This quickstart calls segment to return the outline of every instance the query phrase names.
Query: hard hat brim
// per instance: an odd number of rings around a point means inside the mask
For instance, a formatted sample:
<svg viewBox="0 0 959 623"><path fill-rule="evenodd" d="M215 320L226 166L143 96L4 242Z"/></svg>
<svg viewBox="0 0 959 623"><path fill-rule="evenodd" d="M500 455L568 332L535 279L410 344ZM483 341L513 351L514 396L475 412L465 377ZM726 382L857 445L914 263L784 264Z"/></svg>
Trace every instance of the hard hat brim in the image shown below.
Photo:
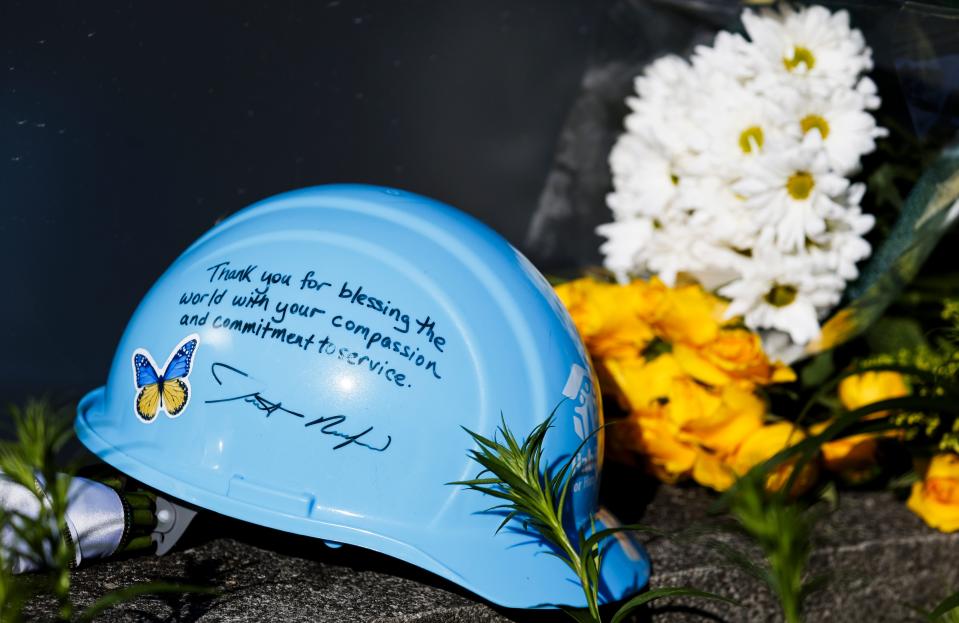
<svg viewBox="0 0 959 623"><path fill-rule="evenodd" d="M163 472L159 467L145 464L103 438L89 421L103 414L105 387L87 393L78 406L75 430L82 443L98 457L131 477L182 501L242 520L293 533L366 548L394 557L425 569L461 586L494 604L510 608L546 608L561 605L576 607L585 606L582 590L572 572L557 558L548 554L550 548L535 535L508 527L498 534L477 534L477 530L440 533L425 525L399 538L356 527L284 512L282 508L269 509L183 481ZM619 601L640 591L649 580L650 562L644 547L631 533L620 533L604 541L600 594L602 603ZM594 517L598 529L618 526L618 521L607 511L601 508Z"/></svg>

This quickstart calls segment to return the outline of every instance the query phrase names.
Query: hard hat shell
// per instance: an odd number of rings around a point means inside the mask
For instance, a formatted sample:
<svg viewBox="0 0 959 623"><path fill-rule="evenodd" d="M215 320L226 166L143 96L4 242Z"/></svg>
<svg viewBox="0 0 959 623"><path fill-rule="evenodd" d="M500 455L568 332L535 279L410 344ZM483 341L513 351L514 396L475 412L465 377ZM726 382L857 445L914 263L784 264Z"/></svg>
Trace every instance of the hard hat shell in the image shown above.
<svg viewBox="0 0 959 623"><path fill-rule="evenodd" d="M485 511L498 501L447 482L475 477L480 468L466 454L473 444L461 426L491 437L502 420L521 438L555 410L555 425L547 435L545 458L554 463L567 459L602 419L590 362L568 314L540 273L503 238L471 217L434 200L393 189L336 184L289 192L260 202L221 222L187 249L146 294L121 338L106 384L81 400L75 427L84 444L106 462L162 492L216 512L277 529L372 549L418 565L503 606L585 605L577 578L518 522L495 534L503 515ZM641 589L649 576L649 560L640 544L622 534L607 546L602 572L602 599L614 601ZM596 507L602 434L592 437L581 452L571 500L577 525L615 526L612 516Z"/></svg>

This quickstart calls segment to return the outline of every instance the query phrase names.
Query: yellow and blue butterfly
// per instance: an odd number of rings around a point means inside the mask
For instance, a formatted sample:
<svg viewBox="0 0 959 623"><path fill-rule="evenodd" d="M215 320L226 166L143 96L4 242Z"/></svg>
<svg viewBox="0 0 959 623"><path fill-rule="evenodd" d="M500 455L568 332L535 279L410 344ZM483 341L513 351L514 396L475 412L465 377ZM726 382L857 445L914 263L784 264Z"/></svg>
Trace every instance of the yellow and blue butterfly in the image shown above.
<svg viewBox="0 0 959 623"><path fill-rule="evenodd" d="M190 396L190 385L187 377L191 372L193 357L199 343L199 335L192 334L179 343L168 359L162 375L157 372L158 368L149 352L142 348L135 351L133 357L134 378L135 386L139 390L135 399L135 411L138 418L145 423L152 422L161 408L169 417L174 418L181 414L188 404Z"/></svg>

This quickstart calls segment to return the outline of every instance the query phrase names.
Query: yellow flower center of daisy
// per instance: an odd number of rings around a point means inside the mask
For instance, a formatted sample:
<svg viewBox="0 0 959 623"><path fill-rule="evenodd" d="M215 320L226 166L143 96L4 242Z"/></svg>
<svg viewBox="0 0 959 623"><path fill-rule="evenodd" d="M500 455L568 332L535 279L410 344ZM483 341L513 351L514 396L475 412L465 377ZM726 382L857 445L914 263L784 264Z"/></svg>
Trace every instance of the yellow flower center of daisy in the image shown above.
<svg viewBox="0 0 959 623"><path fill-rule="evenodd" d="M814 55L808 48L801 46L794 46L793 50L793 54L791 58L783 58L784 67L790 72L794 70L801 64L805 65L807 71L812 70L816 63L816 59Z"/></svg>
<svg viewBox="0 0 959 623"><path fill-rule="evenodd" d="M764 297L765 301L771 305L777 307L784 307L790 305L796 298L798 291L795 286L776 284Z"/></svg>
<svg viewBox="0 0 959 623"><path fill-rule="evenodd" d="M678 186L679 181L679 177L675 174L671 174L670 177L671 182L674 186Z"/></svg>
<svg viewBox="0 0 959 623"><path fill-rule="evenodd" d="M824 139L828 137L830 131L830 127L826 119L819 115L811 114L804 117L800 122L801 128L804 134L813 129L818 129L821 136Z"/></svg>
<svg viewBox="0 0 959 623"><path fill-rule="evenodd" d="M747 128L740 133L738 144L744 154L752 153L755 144L756 152L762 148L764 140L764 134L761 127L755 125Z"/></svg>
<svg viewBox="0 0 959 623"><path fill-rule="evenodd" d="M818 248L825 248L825 245L812 239L807 236L805 239L805 246L807 250Z"/></svg>
<svg viewBox="0 0 959 623"><path fill-rule="evenodd" d="M798 171L789 177L786 184L787 191L792 198L798 200L804 200L808 198L815 185L815 181L813 177L810 173L803 171Z"/></svg>

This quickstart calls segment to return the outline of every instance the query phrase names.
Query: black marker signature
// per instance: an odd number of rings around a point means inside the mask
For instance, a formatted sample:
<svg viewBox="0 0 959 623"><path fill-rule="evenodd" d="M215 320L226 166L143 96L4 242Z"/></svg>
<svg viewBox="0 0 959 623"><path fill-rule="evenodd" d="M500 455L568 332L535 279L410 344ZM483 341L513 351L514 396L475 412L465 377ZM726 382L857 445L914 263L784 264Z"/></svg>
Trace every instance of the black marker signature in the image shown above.
<svg viewBox="0 0 959 623"><path fill-rule="evenodd" d="M346 440L334 446L333 451L351 444L355 444L376 452L383 452L390 446L392 439L388 434L386 444L379 448L359 440L373 430L372 426L356 434L348 434L336 429L349 419L346 415L338 414L330 416L319 417L305 422L304 427L320 426L319 430L324 434L339 437ZM308 419L306 415L283 406L281 401L275 402L265 397L260 392L253 392L235 396L204 401L208 404L241 401L248 404L265 413L267 419L275 413L280 412L306 420ZM249 377L248 373L224 363L216 362L211 365L211 374L218 385L222 386L223 382L217 374L217 370L225 370L243 377Z"/></svg>

